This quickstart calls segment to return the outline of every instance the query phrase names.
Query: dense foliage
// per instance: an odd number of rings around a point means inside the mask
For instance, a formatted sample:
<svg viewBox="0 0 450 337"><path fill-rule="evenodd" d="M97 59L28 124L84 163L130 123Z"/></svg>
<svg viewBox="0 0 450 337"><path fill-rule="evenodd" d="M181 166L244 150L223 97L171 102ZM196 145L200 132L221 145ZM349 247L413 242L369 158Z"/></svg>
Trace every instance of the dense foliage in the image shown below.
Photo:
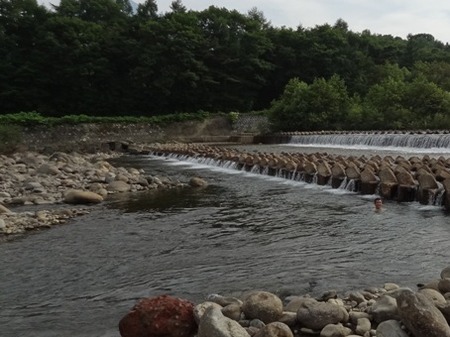
<svg viewBox="0 0 450 337"><path fill-rule="evenodd" d="M128 0L63 0L51 9L39 6L35 0L0 0L0 116L25 111L33 111L44 117L63 117L79 121L91 116L139 118L206 111L213 112L246 112L254 110L268 110L275 129L284 130L399 128L450 128L450 47L428 34L409 35L406 40L398 37L373 34L369 31L352 32L343 20L306 29L300 26L296 29L273 26L256 7L245 14L232 10L212 6L202 11L187 10L180 0L173 1L170 12L159 14L156 0L146 0L133 11Z"/></svg>

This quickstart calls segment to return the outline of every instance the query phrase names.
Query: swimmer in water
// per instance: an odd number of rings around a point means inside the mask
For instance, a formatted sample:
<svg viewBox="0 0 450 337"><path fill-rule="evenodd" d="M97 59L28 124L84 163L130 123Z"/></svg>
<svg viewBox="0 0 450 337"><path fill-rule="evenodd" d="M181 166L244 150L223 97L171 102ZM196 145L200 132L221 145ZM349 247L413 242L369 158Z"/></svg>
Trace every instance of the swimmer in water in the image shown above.
<svg viewBox="0 0 450 337"><path fill-rule="evenodd" d="M379 212L383 211L382 205L383 207L382 199L378 197L374 199L374 208L375 206L374 210L375 212Z"/></svg>

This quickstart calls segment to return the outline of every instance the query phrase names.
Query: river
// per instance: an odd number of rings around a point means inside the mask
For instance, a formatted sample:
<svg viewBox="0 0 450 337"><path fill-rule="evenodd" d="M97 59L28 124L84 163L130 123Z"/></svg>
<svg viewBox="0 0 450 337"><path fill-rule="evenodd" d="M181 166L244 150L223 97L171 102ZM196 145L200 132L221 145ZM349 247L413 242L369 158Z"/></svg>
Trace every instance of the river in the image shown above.
<svg viewBox="0 0 450 337"><path fill-rule="evenodd" d="M335 288L339 293L392 282L411 287L438 277L441 270L449 264L450 223L448 214L440 207L406 203L387 202L383 213L373 213L373 196L362 196L348 191L195 163L148 156L121 157L115 164L143 168L150 174L165 175L186 181L194 175L208 180L209 186L203 189L186 188L115 196L100 206L93 207L90 214L74 219L68 224L44 231L31 233L0 244L0 335L4 337L119 337L118 322L141 297L169 294L200 303L210 293L238 296L249 290L258 289L273 292L281 296L309 294L316 296ZM272 146L267 150L292 148ZM249 151L262 146L248 146ZM308 151L297 147L297 151Z"/></svg>

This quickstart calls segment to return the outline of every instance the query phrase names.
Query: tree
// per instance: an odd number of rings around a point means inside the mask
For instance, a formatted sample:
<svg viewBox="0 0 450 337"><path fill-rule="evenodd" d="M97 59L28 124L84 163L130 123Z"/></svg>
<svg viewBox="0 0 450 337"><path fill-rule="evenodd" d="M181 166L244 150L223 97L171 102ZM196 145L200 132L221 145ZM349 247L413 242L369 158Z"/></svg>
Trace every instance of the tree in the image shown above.
<svg viewBox="0 0 450 337"><path fill-rule="evenodd" d="M323 78L316 79L309 87L308 102L308 109L306 118L309 122L311 130L326 129L342 130L346 125L347 115L350 105L350 101L344 81L337 75L333 75L328 81Z"/></svg>
<svg viewBox="0 0 450 337"><path fill-rule="evenodd" d="M39 109L40 104L45 88L42 82L45 80L45 69L40 68L41 63L46 57L43 50L39 49L40 42L45 33L42 28L49 15L45 7L39 6L35 0L0 0L0 113L10 113L22 111L30 111Z"/></svg>
<svg viewBox="0 0 450 337"><path fill-rule="evenodd" d="M315 80L310 86L296 78L289 81L280 99L273 102L270 110L271 120L276 129L286 131L303 130L342 129L346 125L347 119L347 115L351 105L351 101L348 95L344 81L334 74L328 81L322 78Z"/></svg>
<svg viewBox="0 0 450 337"><path fill-rule="evenodd" d="M139 19L143 20L147 20L156 19L158 16L157 11L158 13L158 8L157 4L155 0L146 0L143 4L139 4L137 9L137 13L136 15Z"/></svg>
<svg viewBox="0 0 450 337"><path fill-rule="evenodd" d="M292 78L287 84L282 94L278 99L273 101L269 110L269 116L273 130L284 131L309 130L310 124L305 120L305 116L308 112L308 106L307 99L309 92L308 84L297 78Z"/></svg>
<svg viewBox="0 0 450 337"><path fill-rule="evenodd" d="M188 10L187 9L183 4L181 0L175 0L171 3L170 7L173 13L174 12L184 13Z"/></svg>
<svg viewBox="0 0 450 337"><path fill-rule="evenodd" d="M378 84L372 86L365 98L364 103L364 108L363 112L365 128L372 129L387 129L391 128L398 129L404 129L409 128L412 117L411 113L404 105L404 97L407 84L402 80L390 77Z"/></svg>
<svg viewBox="0 0 450 337"><path fill-rule="evenodd" d="M61 0L59 6L54 6L57 13L62 16L75 17L82 20L102 24L111 24L121 20L123 21L128 15L128 8L126 0Z"/></svg>

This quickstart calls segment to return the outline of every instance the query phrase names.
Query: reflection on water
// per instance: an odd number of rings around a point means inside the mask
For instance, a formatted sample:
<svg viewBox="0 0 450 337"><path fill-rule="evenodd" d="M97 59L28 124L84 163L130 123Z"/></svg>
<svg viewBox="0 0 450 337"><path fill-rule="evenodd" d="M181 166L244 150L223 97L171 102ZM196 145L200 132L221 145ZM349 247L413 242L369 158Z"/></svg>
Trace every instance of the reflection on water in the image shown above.
<svg viewBox="0 0 450 337"><path fill-rule="evenodd" d="M117 196L90 214L76 219L72 223L19 240L0 245L0 283L5 291L0 292L2 336L48 337L57 336L94 337L119 337L117 326L120 319L139 298L167 293L199 302L211 293L238 295L247 290L262 289L282 295L310 293L315 296L333 288L340 292L393 282L410 286L436 278L449 261L448 242L450 227L448 216L438 207L424 207L414 203L387 202L383 213L373 213L373 196L362 196L350 193L337 194L331 188L242 172L146 157L122 158L122 165L139 166L151 173L159 172L187 181L192 175L199 175L210 183L205 189L182 188Z"/></svg>

